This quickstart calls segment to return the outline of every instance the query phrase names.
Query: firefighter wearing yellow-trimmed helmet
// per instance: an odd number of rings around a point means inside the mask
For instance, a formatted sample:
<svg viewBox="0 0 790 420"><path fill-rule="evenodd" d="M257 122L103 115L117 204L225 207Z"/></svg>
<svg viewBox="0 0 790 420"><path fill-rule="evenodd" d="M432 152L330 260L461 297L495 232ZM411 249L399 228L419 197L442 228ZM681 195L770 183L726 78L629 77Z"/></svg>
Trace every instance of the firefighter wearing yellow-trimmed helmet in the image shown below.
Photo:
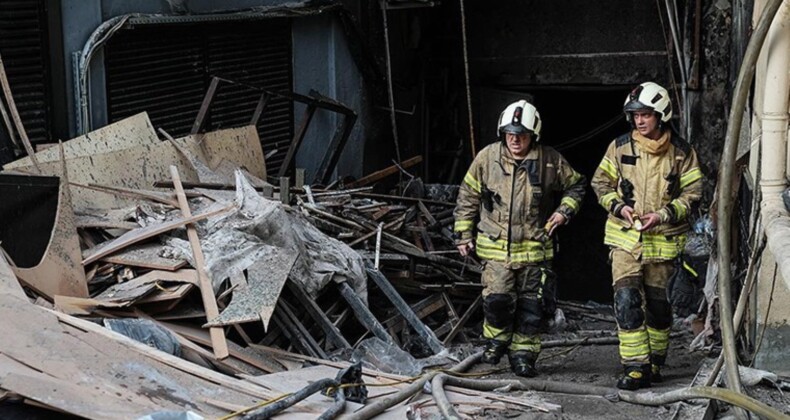
<svg viewBox="0 0 790 420"><path fill-rule="evenodd" d="M672 107L668 91L661 86L653 82L644 82L631 91L625 101L623 109L627 119L633 126L634 122L632 113L638 111L650 110L656 113L660 121L659 128L668 123L672 116Z"/></svg>
<svg viewBox="0 0 790 420"><path fill-rule="evenodd" d="M530 133L533 141L537 141L539 137L542 125L542 121L536 107L525 100L519 100L507 106L500 115L497 127L500 138L504 138L505 133L520 134Z"/></svg>

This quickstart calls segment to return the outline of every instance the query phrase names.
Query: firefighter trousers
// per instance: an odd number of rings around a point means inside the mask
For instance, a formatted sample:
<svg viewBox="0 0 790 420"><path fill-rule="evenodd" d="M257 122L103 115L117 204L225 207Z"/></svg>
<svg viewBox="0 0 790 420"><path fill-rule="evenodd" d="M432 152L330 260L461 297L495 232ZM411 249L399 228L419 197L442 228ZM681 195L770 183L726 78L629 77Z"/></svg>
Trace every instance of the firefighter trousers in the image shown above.
<svg viewBox="0 0 790 420"><path fill-rule="evenodd" d="M482 290L484 315L483 336L488 340L494 340L503 345L508 345L511 353L524 352L539 353L541 348L539 333L546 307L554 303L556 291L556 277L551 268L550 261L531 264L521 264L514 266L501 262L487 261L482 276L483 292Z"/></svg>
<svg viewBox="0 0 790 420"><path fill-rule="evenodd" d="M619 349L622 365L641 365L652 363L660 366L664 364L667 354L672 316L671 307L666 294L666 285L674 269L673 261L643 262L639 253L633 253L614 247L611 253L613 279L615 316L618 326Z"/></svg>

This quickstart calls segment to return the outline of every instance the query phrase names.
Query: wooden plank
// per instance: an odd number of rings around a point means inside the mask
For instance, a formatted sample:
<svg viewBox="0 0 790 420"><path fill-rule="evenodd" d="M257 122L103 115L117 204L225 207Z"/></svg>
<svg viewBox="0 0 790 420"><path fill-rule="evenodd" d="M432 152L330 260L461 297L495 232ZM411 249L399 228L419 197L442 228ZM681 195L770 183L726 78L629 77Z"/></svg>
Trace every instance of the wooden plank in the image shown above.
<svg viewBox="0 0 790 420"><path fill-rule="evenodd" d="M210 210L200 214L170 221L159 224L151 225L128 232L113 240L101 245L82 261L83 266L89 264L132 245L161 234L189 224L193 223L227 212L233 208L233 206L228 206L217 209Z"/></svg>
<svg viewBox="0 0 790 420"><path fill-rule="evenodd" d="M155 311L157 312L168 311L169 310L190 292L195 285L187 283L164 288L164 290L156 290L151 294L140 299L135 302L135 305L144 305L159 304L163 302L173 302L173 305L168 305L160 311ZM153 308L146 306L145 308L147 312L155 312ZM197 275L192 276L196 279Z"/></svg>
<svg viewBox="0 0 790 420"><path fill-rule="evenodd" d="M220 79L216 77L213 77L205 95L198 113L191 129L191 134L198 134L203 125L206 116L216 93Z"/></svg>
<svg viewBox="0 0 790 420"><path fill-rule="evenodd" d="M327 355L321 347L315 340L296 315L291 307L285 300L281 300L279 304L285 316L295 328L293 332L303 338L308 345L314 350L316 355L321 358L328 358Z"/></svg>
<svg viewBox="0 0 790 420"><path fill-rule="evenodd" d="M198 275L199 287L204 306L205 311L209 320L217 317L219 313L211 279L206 266L205 260L200 243L196 227L192 224L186 224L187 233ZM217 359L221 360L229 356L224 330L220 327L211 327L209 331L211 336L214 353ZM176 166L170 166L171 174L181 211L184 217L188 218L191 217L191 211L181 183L179 174Z"/></svg>
<svg viewBox="0 0 790 420"><path fill-rule="evenodd" d="M303 140L307 130L316 110L316 106L311 103L306 107L305 112L299 127L295 135L290 144L277 176L279 178L286 176L292 164L296 154Z"/></svg>
<svg viewBox="0 0 790 420"><path fill-rule="evenodd" d="M38 173L41 173L40 165L35 155L35 152L28 137L17 108L13 97L2 57L0 55L0 82L10 114L22 142L27 153L30 158L33 165Z"/></svg>
<svg viewBox="0 0 790 420"><path fill-rule="evenodd" d="M16 276L5 258L4 251L0 247L0 294L5 293L11 294L21 298L26 298L24 291L18 281Z"/></svg>
<svg viewBox="0 0 790 420"><path fill-rule="evenodd" d="M169 176L169 165L177 165L184 181L198 181L198 175L186 159L168 142L159 142L93 156L86 156L67 159L69 179L75 184L84 185L97 184L130 189L149 189L157 181ZM257 177L264 177L265 166L259 138L253 127L243 127L202 134L202 143L198 144L198 138L191 136L175 140L180 146L208 163L210 167L224 159L229 161L237 166L246 168ZM95 209L105 209L121 207L133 204L133 200L113 194L101 194L74 185L71 189L73 209L84 212L93 213ZM43 174L60 176L61 172L60 166L53 162L41 164Z"/></svg>
<svg viewBox="0 0 790 420"><path fill-rule="evenodd" d="M455 337L461 330L469 319L482 305L482 295L479 295L466 311L458 322L452 329L444 339L443 342L444 345L448 345Z"/></svg>
<svg viewBox="0 0 790 420"><path fill-rule="evenodd" d="M368 275L385 295L406 320L406 321L428 345L435 354L438 354L444 350L444 346L438 339L434 333L426 326L403 299L388 280L376 269L366 268Z"/></svg>
<svg viewBox="0 0 790 420"><path fill-rule="evenodd" d="M344 349L351 348L351 346L339 330L329 319L314 300L308 297L307 293L300 284L292 280L286 282L293 295L295 296L301 305L310 315L323 331L328 341L332 342L337 348Z"/></svg>
<svg viewBox="0 0 790 420"><path fill-rule="evenodd" d="M124 250L101 259L101 261L128 266L147 268L159 270L175 271L187 264L186 260L168 258L160 256L162 246L157 244L150 243L130 247Z"/></svg>
<svg viewBox="0 0 790 420"><path fill-rule="evenodd" d="M95 323L50 310L40 309L46 311L51 315L58 318L62 323L74 327L76 331L83 331L94 335L85 335L83 338L106 343L105 349L109 351L118 360L122 360L127 355L138 354L196 378L204 380L219 386L214 390L219 392L236 391L260 399L267 399L274 396L259 387L227 376L211 370L205 369L175 356L165 353L117 333L104 328ZM79 351L77 349L72 350L65 341L75 340L71 338L64 338L60 345L53 345L53 352L66 350L73 351ZM176 380L176 375L169 375L170 379ZM108 368L107 373L111 375L113 370ZM112 359L113 363L117 363L116 359ZM98 361L104 360L98 357ZM74 376L79 377L79 373Z"/></svg>
<svg viewBox="0 0 790 420"><path fill-rule="evenodd" d="M8 374L2 381L3 388L45 405L73 415L91 419L118 418L137 418L161 409L159 405L140 396L133 398L121 398L97 386L78 386L71 381L58 379L31 370L25 374Z"/></svg>
<svg viewBox="0 0 790 420"><path fill-rule="evenodd" d="M135 147L159 143L156 133L146 111L113 123L76 138L64 142L64 150L66 159L72 159L80 157L95 156ZM61 158L56 147L50 147L35 154L40 164L51 162L56 162ZM2 168L8 169L28 167L32 165L31 157L25 157L6 164Z"/></svg>
<svg viewBox="0 0 790 420"><path fill-rule="evenodd" d="M265 357L257 350L252 347L248 348L244 348L231 341L229 344L230 356L243 361L265 371L269 370L277 372L285 370L285 367L272 359ZM165 322L158 322L163 326L192 341L207 347L211 347L211 342L210 337L205 330L181 324Z"/></svg>
<svg viewBox="0 0 790 420"><path fill-rule="evenodd" d="M379 181L400 171L397 165L393 165L384 169L377 171L345 185L346 188L355 188L371 184ZM418 155L400 163L400 168L406 169L414 166L422 162L423 157Z"/></svg>
<svg viewBox="0 0 790 420"><path fill-rule="evenodd" d="M189 269L174 272L155 270L122 283L111 286L98 295L93 298L104 302L124 302L131 304L157 288L157 282L184 282L192 284L196 284L197 274L195 270Z"/></svg>

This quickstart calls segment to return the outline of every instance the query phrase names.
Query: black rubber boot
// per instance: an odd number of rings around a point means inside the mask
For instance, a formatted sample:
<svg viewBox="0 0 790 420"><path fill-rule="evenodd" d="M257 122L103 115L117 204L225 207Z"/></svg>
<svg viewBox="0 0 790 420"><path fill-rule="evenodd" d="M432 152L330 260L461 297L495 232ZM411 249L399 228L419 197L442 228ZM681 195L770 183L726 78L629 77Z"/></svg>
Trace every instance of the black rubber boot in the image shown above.
<svg viewBox="0 0 790 420"><path fill-rule="evenodd" d="M485 349L481 358L481 362L487 364L495 365L499 363L502 357L507 351L508 347L508 343L492 339L489 339L486 343Z"/></svg>
<svg viewBox="0 0 790 420"><path fill-rule="evenodd" d="M535 366L537 358L537 354L530 352L520 351L509 354L509 357L511 368L515 375L522 377L536 377L539 373Z"/></svg>
<svg viewBox="0 0 790 420"><path fill-rule="evenodd" d="M651 365L647 364L646 365L634 366L624 366L624 374L618 381L616 386L620 389L629 390L633 391L642 388L650 387L651 379Z"/></svg>
<svg viewBox="0 0 790 420"><path fill-rule="evenodd" d="M650 379L652 383L659 383L663 382L663 378L660 371L661 370L661 366L655 364L651 364L651 372Z"/></svg>
<svg viewBox="0 0 790 420"><path fill-rule="evenodd" d="M666 355L651 354L650 358L651 362L651 383L660 383L664 380L661 374L661 368L664 364L666 360Z"/></svg>

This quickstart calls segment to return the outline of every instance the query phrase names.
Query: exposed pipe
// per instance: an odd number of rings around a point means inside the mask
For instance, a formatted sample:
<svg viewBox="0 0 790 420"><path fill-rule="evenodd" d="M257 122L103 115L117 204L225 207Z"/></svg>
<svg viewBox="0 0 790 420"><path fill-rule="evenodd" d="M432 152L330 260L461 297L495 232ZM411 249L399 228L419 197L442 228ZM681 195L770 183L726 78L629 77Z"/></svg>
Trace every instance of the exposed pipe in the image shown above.
<svg viewBox="0 0 790 420"><path fill-rule="evenodd" d="M781 194L787 188L788 166L788 97L790 89L790 81L788 73L790 66L790 1L785 0L773 21L768 34L765 47L767 58L762 120L762 178L760 183L763 199L761 206L764 216L769 248L774 255L779 266L785 285L790 289L790 218L781 198Z"/></svg>
<svg viewBox="0 0 790 420"><path fill-rule="evenodd" d="M481 391L492 391L502 388L513 390L536 391L581 395L597 395L612 401L623 401L634 404L653 406L660 406L677 402L703 398L719 400L748 410L768 419L787 419L788 417L775 409L763 403L748 396L723 389L707 387L692 387L673 390L662 393L625 391L613 388L583 384L532 379L520 379L486 380L455 377L445 374L439 374L432 379L432 394L444 419L461 420L453 408L444 391L445 384Z"/></svg>
<svg viewBox="0 0 790 420"><path fill-rule="evenodd" d="M735 177L735 161L740 131L743 121L743 114L754 75L756 62L771 23L783 0L769 0L761 16L749 41L739 73L732 101L723 151L719 171L717 195L719 204L717 214L717 230L719 275L718 285L720 313L720 323L722 334L722 348L725 358L727 381L727 387L736 392L741 392L741 387L733 326L733 312L731 300L731 288L732 276L730 264L732 252L731 247L731 221L733 206L733 195L730 187Z"/></svg>

